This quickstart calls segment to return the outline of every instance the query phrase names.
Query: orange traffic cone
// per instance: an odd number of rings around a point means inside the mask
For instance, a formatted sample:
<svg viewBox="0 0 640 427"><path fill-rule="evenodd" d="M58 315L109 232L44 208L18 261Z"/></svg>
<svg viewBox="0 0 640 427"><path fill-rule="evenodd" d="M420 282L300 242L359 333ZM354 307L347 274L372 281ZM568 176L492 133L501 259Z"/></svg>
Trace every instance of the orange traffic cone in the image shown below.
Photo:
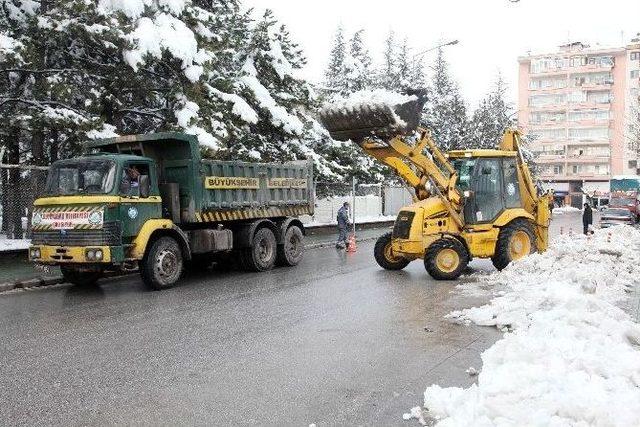
<svg viewBox="0 0 640 427"><path fill-rule="evenodd" d="M356 242L355 238L355 234L351 234L349 238L347 243L347 247L346 251L349 252L356 252L357 250Z"/></svg>

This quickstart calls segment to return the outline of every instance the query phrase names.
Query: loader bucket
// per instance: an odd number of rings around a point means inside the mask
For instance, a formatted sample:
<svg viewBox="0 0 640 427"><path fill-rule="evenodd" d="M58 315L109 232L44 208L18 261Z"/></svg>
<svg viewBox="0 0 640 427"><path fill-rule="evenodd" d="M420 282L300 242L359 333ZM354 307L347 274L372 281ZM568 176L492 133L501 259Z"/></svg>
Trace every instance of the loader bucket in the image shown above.
<svg viewBox="0 0 640 427"><path fill-rule="evenodd" d="M416 99L398 105L376 104L363 104L350 108L330 107L323 109L320 113L320 120L333 139L340 141L352 141L359 144L366 138L382 139L386 140L402 134L413 132L419 125L422 111L426 98L423 91L410 93L416 95Z"/></svg>

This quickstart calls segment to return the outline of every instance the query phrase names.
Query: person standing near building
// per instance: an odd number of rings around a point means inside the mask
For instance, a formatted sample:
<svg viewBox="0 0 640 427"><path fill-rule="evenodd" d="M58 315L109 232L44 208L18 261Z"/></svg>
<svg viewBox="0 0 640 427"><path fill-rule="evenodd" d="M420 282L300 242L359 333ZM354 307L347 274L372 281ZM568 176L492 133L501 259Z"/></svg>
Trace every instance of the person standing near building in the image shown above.
<svg viewBox="0 0 640 427"><path fill-rule="evenodd" d="M349 219L349 208L350 206L348 202L344 202L342 207L338 211L337 215L338 239L336 243L336 248L341 249L347 248L346 247L348 229L350 224Z"/></svg>
<svg viewBox="0 0 640 427"><path fill-rule="evenodd" d="M589 204L588 203L584 203L584 207L582 219L583 221L583 231L586 236L589 232L589 226L592 225L593 221L593 215L592 210Z"/></svg>

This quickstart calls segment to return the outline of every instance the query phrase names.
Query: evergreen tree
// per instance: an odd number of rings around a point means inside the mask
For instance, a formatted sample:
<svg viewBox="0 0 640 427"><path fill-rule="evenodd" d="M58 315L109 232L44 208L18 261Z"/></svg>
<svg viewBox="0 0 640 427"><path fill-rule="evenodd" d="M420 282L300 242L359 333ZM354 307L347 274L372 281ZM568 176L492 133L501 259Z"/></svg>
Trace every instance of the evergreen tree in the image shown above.
<svg viewBox="0 0 640 427"><path fill-rule="evenodd" d="M364 44L364 30L361 29L355 32L349 42L349 49L348 54L345 59L345 78L346 82L343 95L347 95L351 93L371 88L372 81L371 77L372 71L372 60L368 50Z"/></svg>
<svg viewBox="0 0 640 427"><path fill-rule="evenodd" d="M468 141L471 147L484 148L494 148L500 141L505 130L514 125L514 110L513 105L505 101L505 96L507 87L500 73L498 75L492 89L485 98L481 100L479 106L472 116Z"/></svg>
<svg viewBox="0 0 640 427"><path fill-rule="evenodd" d="M344 37L344 31L341 25L339 26L334 36L333 43L330 53L328 66L325 75L324 86L331 92L342 93L345 89L345 65L346 47Z"/></svg>
<svg viewBox="0 0 640 427"><path fill-rule="evenodd" d="M383 60L381 67L379 71L377 86L389 90L394 90L398 85L397 74L398 74L397 70L396 53L397 48L395 38L395 32L390 31L384 43Z"/></svg>
<svg viewBox="0 0 640 427"><path fill-rule="evenodd" d="M464 148L468 146L467 136L468 124L466 106L459 92L458 86L451 78L443 52L439 49L434 67L434 72L429 89L429 97L422 114L422 125L431 130L433 138L440 148L446 151L453 149Z"/></svg>

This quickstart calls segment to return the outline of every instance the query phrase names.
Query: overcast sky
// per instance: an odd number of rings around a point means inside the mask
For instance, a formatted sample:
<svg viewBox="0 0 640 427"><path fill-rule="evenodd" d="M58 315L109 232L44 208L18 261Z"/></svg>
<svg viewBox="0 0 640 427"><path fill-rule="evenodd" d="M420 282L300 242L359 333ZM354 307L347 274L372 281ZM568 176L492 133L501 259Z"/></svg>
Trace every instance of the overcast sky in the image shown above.
<svg viewBox="0 0 640 427"><path fill-rule="evenodd" d="M377 60L388 32L393 29L399 38L408 37L410 44L418 50L426 49L443 41L458 39L460 44L446 48L446 55L454 75L461 86L463 94L473 108L489 87L499 69L509 82L511 100L516 100L517 68L517 57L531 50L535 52L552 50L569 39L586 41L593 45L622 45L640 30L640 0L522 0L518 3L512 3L508 0L367 0L244 0L244 5L258 9L271 8L278 18L289 27L294 38L304 50L308 59L306 74L311 81L321 81L332 39L338 25L342 24L348 34L362 28L367 32L367 45ZM424 57L426 66L434 59L433 52Z"/></svg>

